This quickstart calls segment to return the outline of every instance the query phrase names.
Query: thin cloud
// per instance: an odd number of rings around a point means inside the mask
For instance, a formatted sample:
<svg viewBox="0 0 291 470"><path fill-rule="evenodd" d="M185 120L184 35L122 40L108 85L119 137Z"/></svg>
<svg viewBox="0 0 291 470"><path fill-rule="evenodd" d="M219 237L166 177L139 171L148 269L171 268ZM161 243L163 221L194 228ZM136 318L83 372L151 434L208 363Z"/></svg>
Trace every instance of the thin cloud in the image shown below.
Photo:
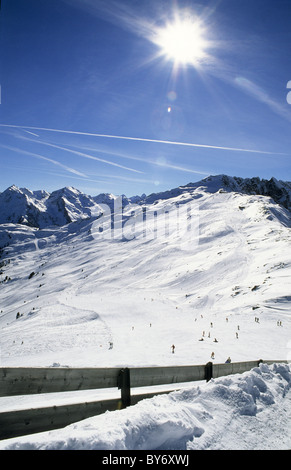
<svg viewBox="0 0 291 470"><path fill-rule="evenodd" d="M261 87L252 81L242 76L237 76L234 80L235 84L243 91L258 101L266 105L274 112L287 120L291 121L291 115L289 111L286 107L279 103L269 96L269 94Z"/></svg>
<svg viewBox="0 0 291 470"><path fill-rule="evenodd" d="M119 1L109 0L90 0L62 0L71 7L79 8L86 11L91 14L133 33L138 36L150 39L154 33L155 27L155 22L148 18L141 17L140 12L141 10L139 5L138 10L134 10L134 8L128 6Z"/></svg>

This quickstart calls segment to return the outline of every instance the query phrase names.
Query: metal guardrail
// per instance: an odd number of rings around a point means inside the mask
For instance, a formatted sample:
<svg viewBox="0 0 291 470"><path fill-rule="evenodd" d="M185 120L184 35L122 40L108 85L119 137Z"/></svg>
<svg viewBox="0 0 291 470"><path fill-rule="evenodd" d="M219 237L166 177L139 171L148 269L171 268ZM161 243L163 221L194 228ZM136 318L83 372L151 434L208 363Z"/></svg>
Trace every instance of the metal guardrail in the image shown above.
<svg viewBox="0 0 291 470"><path fill-rule="evenodd" d="M119 368L30 368L17 367L7 368L0 368L0 397L5 397L87 390L114 388L121 390L121 397L117 398L84 402L73 404L51 406L0 412L0 439L7 439L13 437L57 429L78 421L109 411L121 409L134 404L143 399L164 393L169 393L169 390L165 391L152 392L132 395L131 390L133 388L201 381L237 373L242 373L256 367L262 362L269 364L276 362L288 362L286 361L267 361L258 360L242 362L217 364L210 362L204 365L157 367Z"/></svg>

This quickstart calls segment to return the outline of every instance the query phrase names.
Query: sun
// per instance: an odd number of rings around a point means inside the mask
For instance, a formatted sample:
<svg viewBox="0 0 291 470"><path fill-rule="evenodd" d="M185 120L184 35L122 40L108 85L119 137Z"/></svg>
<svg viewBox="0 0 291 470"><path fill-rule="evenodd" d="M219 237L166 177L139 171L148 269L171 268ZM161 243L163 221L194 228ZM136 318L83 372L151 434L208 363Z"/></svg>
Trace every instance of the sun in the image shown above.
<svg viewBox="0 0 291 470"><path fill-rule="evenodd" d="M199 66L207 56L207 52L208 42L206 38L206 29L198 18L194 17L189 17L185 18L181 17L176 17L173 22L167 24L156 32L155 43L160 49L160 54L168 59L173 61L176 66L181 65L186 65Z"/></svg>

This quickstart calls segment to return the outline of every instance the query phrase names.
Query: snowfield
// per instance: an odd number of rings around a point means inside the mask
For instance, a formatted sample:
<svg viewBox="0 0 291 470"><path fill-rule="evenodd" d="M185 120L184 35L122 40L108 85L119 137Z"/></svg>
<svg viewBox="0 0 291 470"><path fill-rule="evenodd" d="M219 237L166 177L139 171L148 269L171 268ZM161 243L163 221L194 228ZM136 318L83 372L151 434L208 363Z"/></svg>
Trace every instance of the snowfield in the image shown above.
<svg viewBox="0 0 291 470"><path fill-rule="evenodd" d="M125 367L206 364L214 353L214 363L223 363L230 356L233 362L256 360L291 361L290 320L290 280L291 274L290 211L268 196L226 187L220 176L192 185L149 197L135 205L128 199L123 214L127 222L125 236L112 238L112 227L102 215L102 203L72 190L61 191L62 201L45 193L36 203L29 192L29 214L23 214L24 191L12 190L4 196L12 208L14 191L22 205L14 211L25 220L42 220L42 227L12 222L0 214L1 284L0 326L1 330L1 367ZM290 449L290 364L263 364L249 372L186 386L183 390L145 400L130 408L97 416L56 431L2 441L0 449L75 449ZM25 402L29 408L38 403L39 397L0 398L1 410L16 409ZM66 220L73 222L60 225L44 225L44 220ZM177 219L177 206L183 210ZM146 231L143 210L147 214ZM171 352L171 344L175 344L175 354ZM49 219L44 210L49 207ZM85 214L81 211L85 200Z"/></svg>

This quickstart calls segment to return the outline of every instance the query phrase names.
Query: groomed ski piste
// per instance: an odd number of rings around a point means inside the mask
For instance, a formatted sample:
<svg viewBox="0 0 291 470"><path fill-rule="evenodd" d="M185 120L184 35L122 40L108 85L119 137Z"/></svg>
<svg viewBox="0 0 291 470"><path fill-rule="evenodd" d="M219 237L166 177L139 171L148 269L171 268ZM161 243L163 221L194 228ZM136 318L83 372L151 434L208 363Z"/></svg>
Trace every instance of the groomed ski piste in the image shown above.
<svg viewBox="0 0 291 470"><path fill-rule="evenodd" d="M232 362L255 360L275 360L273 365L262 364L248 372L197 383L183 384L183 389L142 401L131 407L87 419L58 430L0 441L0 449L195 450L207 449L282 450L291 448L290 411L290 364L275 363L280 360L290 360L290 276L291 272L290 233L290 211L267 196L224 189L219 178L212 178L205 182L155 196L145 205L148 216L145 235L145 221L136 207L129 204L124 207L124 215L130 223L125 237L109 237L110 225L105 223L100 231L101 217L75 217L74 221L64 225L39 228L17 223L2 223L0 233L2 250L0 323L1 329L1 367L123 367L189 365L224 362L230 356ZM79 402L81 396L86 401L103 397L101 390L71 394L0 398L1 411L53 404ZM164 233L165 221L175 220L179 221ZM175 219L178 205L185 210ZM96 203L95 214L102 207ZM170 349L174 343L175 353Z"/></svg>

